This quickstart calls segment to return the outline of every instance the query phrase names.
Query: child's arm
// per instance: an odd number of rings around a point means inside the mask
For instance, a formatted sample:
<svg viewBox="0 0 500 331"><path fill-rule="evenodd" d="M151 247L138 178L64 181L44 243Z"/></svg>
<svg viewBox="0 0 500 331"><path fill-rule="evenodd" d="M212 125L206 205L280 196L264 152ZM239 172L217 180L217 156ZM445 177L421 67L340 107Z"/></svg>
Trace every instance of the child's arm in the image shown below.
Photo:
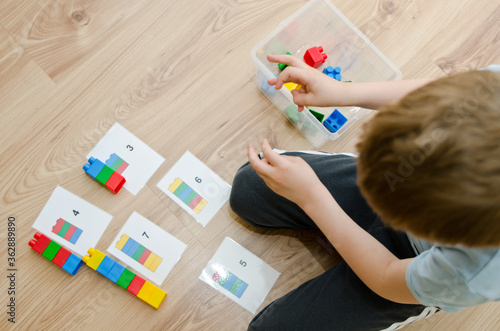
<svg viewBox="0 0 500 331"><path fill-rule="evenodd" d="M302 85L301 89L292 91L294 101L299 107L299 111L303 111L303 106L307 105L324 107L329 106L358 106L371 109L378 109L384 105L396 101L411 91L416 89L432 81L432 79L421 79L397 81L379 82L363 82L343 83L330 78L318 70L311 67L298 58L288 55L268 55L269 62L281 63L290 65L276 78L269 79L268 83L275 86L276 89L280 89L284 83L293 82Z"/></svg>
<svg viewBox="0 0 500 331"><path fill-rule="evenodd" d="M410 291L406 283L405 274L406 269L411 259L400 260L395 256L384 246L355 223L341 208L307 163L302 158L283 155L280 155L272 150L266 139L262 144L264 159L260 160L253 146L248 147L248 157L251 165L273 191L294 202L306 212L326 236L335 248L357 275L369 288L380 296L395 302L413 304L419 303Z"/></svg>

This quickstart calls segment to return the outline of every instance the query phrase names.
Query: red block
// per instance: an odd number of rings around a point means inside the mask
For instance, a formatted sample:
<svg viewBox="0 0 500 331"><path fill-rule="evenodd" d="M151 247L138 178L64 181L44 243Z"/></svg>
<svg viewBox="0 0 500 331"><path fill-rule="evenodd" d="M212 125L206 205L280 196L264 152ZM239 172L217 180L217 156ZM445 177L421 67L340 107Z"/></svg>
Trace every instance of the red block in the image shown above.
<svg viewBox="0 0 500 331"><path fill-rule="evenodd" d="M53 262L57 265L62 268L68 258L71 254L71 252L65 248L63 247L61 247L56 255L53 259L52 262Z"/></svg>
<svg viewBox="0 0 500 331"><path fill-rule="evenodd" d="M43 254L44 251L52 240L50 239L44 235L38 232L36 232L33 238L37 240L30 240L29 244L34 250L40 254Z"/></svg>
<svg viewBox="0 0 500 331"><path fill-rule="evenodd" d="M307 50L305 54L304 55L304 60L308 65L312 67L317 68L322 64L324 63L327 58L327 54L323 53L323 49L320 45L319 47L313 47Z"/></svg>
<svg viewBox="0 0 500 331"><path fill-rule="evenodd" d="M76 226L72 225L71 225L69 229L67 231L63 238L64 238L64 239L69 241L73 235L77 228Z"/></svg>
<svg viewBox="0 0 500 331"><path fill-rule="evenodd" d="M118 193L118 192L126 182L125 178L115 171L108 180L105 185L107 187L111 190L116 194Z"/></svg>
<svg viewBox="0 0 500 331"><path fill-rule="evenodd" d="M145 281L144 279L137 275L136 274L127 288L127 292L128 291L136 296L138 296L137 295L142 287L144 285Z"/></svg>

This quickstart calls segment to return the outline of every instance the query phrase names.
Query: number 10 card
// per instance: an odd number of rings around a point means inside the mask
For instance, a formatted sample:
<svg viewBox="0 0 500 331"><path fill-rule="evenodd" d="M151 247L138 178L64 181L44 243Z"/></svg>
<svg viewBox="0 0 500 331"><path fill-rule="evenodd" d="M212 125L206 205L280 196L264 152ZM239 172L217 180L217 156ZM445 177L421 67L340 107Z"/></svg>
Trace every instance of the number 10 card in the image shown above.
<svg viewBox="0 0 500 331"><path fill-rule="evenodd" d="M227 183L191 153L187 151L157 185L160 189L177 203L200 223L204 226L210 221L229 198L231 186Z"/></svg>

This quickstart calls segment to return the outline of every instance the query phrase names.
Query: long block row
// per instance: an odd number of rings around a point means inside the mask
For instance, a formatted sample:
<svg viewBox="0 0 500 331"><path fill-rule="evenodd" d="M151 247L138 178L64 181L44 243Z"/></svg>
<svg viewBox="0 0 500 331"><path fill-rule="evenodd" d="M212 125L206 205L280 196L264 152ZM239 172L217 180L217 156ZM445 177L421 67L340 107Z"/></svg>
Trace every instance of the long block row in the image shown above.
<svg viewBox="0 0 500 331"><path fill-rule="evenodd" d="M83 165L83 168L87 173L89 175L108 188L116 194L119 193L118 192L126 182L125 178L119 173L101 161L93 157L88 159L88 164Z"/></svg>
<svg viewBox="0 0 500 331"><path fill-rule="evenodd" d="M233 294L240 299L248 286L248 284L227 270L221 270L222 275L218 272L214 273L212 277L214 281Z"/></svg>
<svg viewBox="0 0 500 331"><path fill-rule="evenodd" d="M120 286L149 304L157 309L158 309L166 296L166 292L127 269L98 250L90 248L87 255L83 257L83 261L90 267Z"/></svg>
<svg viewBox="0 0 500 331"><path fill-rule="evenodd" d="M29 244L34 250L54 263L72 275L76 274L82 264L82 259L72 253L68 250L49 238L39 232L35 232L34 239L30 240Z"/></svg>

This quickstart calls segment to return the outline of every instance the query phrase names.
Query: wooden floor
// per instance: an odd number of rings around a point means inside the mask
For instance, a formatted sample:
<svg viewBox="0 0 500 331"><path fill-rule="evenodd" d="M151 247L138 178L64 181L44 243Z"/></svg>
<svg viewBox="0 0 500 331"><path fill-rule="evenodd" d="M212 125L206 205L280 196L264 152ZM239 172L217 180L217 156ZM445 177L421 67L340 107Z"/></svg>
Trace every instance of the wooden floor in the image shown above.
<svg viewBox="0 0 500 331"><path fill-rule="evenodd" d="M16 218L16 327L20 329L85 330L245 330L253 315L199 280L199 275L226 235L261 258L282 274L260 308L338 263L339 259L318 233L277 232L272 234L251 229L235 216L226 204L206 227L202 227L155 186L186 150L190 151L230 184L238 167L246 161L246 145L268 138L275 147L288 150L312 149L310 145L258 90L255 83L255 66L249 57L250 49L304 4L305 0L171 0L167 1L105 0L0 0L0 116L1 267L7 275L7 218ZM104 251L133 211L137 211L187 244L188 248L162 286L169 296L157 311L88 268L83 267L75 277L70 276L32 251L27 244L34 232L31 226L58 184L111 214L113 218L97 247ZM500 0L448 1L331 0L402 72L404 78L436 77L500 62ZM117 121L167 159L136 197L125 191L116 196L92 182L81 169L87 154ZM500 304L488 304L455 314L442 313L410 326L406 330L500 330ZM334 152L353 152L362 121L369 120L368 115L338 140L327 144L321 149ZM5 312L9 282L4 275L0 281L1 303ZM13 327L3 312L0 328Z"/></svg>

